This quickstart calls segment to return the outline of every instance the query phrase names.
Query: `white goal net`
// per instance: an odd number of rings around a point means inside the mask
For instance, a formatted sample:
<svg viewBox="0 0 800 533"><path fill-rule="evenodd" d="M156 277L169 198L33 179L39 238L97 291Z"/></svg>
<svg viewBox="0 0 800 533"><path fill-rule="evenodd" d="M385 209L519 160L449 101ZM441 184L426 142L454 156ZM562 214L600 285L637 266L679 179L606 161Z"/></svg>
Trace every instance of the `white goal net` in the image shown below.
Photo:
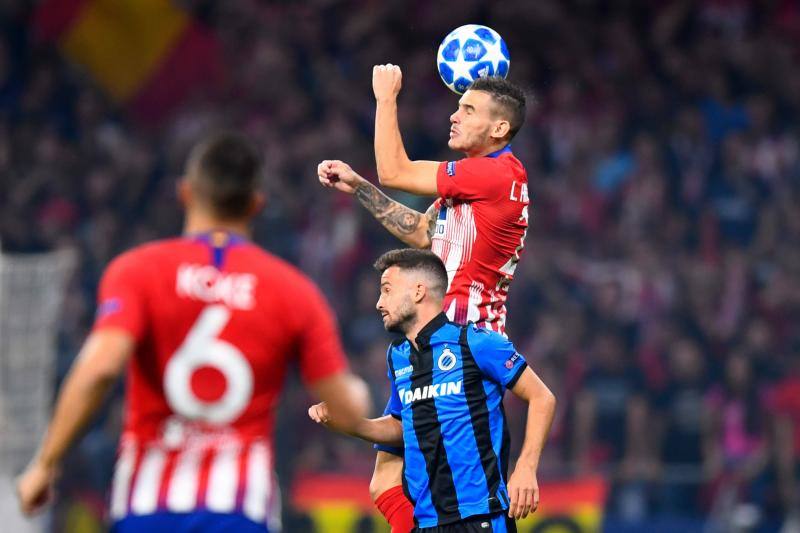
<svg viewBox="0 0 800 533"><path fill-rule="evenodd" d="M3 531L42 531L42 520L26 521L19 514L13 489L13 478L24 468L37 446L49 414L53 395L56 352L57 327L67 282L76 262L76 255L71 249L40 254L0 254L0 513Z"/></svg>

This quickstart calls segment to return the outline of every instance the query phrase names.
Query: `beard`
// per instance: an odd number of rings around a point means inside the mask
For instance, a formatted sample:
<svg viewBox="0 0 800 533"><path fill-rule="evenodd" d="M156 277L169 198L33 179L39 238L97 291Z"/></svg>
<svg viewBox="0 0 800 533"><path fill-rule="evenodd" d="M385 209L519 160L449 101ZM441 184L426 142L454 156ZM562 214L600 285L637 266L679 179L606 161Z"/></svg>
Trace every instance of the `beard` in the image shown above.
<svg viewBox="0 0 800 533"><path fill-rule="evenodd" d="M395 318L387 322L384 322L384 327L388 332L405 334L416 321L417 317L417 313L413 303L408 296L402 303L394 314Z"/></svg>

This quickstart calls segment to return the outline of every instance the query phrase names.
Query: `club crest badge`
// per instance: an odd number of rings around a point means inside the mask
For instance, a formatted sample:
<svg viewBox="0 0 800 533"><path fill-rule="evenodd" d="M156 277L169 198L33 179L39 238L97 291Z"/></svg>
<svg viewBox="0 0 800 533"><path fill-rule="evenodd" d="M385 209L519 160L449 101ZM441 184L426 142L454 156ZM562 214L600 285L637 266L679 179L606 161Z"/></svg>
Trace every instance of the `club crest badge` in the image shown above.
<svg viewBox="0 0 800 533"><path fill-rule="evenodd" d="M439 357L437 363L438 368L443 371L448 371L452 369L456 364L457 360L455 355L449 348L445 348Z"/></svg>

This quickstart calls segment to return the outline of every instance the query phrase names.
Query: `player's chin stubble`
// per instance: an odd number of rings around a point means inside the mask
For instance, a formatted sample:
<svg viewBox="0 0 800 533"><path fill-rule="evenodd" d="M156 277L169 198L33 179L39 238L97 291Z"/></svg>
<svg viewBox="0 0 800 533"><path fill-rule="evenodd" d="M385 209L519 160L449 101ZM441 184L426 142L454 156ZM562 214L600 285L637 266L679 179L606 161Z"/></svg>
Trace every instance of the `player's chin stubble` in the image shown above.
<svg viewBox="0 0 800 533"><path fill-rule="evenodd" d="M411 327L416 322L417 314L412 303L409 298L400 306L395 314L397 318L384 323L384 327L388 332L405 334Z"/></svg>

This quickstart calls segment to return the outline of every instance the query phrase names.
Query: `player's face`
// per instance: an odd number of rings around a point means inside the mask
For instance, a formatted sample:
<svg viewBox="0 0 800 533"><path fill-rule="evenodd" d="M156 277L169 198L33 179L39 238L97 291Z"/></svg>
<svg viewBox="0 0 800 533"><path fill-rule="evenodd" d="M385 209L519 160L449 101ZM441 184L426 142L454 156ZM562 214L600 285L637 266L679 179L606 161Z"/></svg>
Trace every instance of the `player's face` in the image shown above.
<svg viewBox="0 0 800 533"><path fill-rule="evenodd" d="M490 94L486 92L468 90L460 97L458 110L450 116L451 125L448 146L453 150L466 153L479 152L494 141L490 134L497 120L493 112L493 105Z"/></svg>
<svg viewBox="0 0 800 533"><path fill-rule="evenodd" d="M416 320L417 313L412 297L414 285L399 267L394 266L385 270L381 276L380 295L376 307L382 316L384 327L387 331L405 333Z"/></svg>

